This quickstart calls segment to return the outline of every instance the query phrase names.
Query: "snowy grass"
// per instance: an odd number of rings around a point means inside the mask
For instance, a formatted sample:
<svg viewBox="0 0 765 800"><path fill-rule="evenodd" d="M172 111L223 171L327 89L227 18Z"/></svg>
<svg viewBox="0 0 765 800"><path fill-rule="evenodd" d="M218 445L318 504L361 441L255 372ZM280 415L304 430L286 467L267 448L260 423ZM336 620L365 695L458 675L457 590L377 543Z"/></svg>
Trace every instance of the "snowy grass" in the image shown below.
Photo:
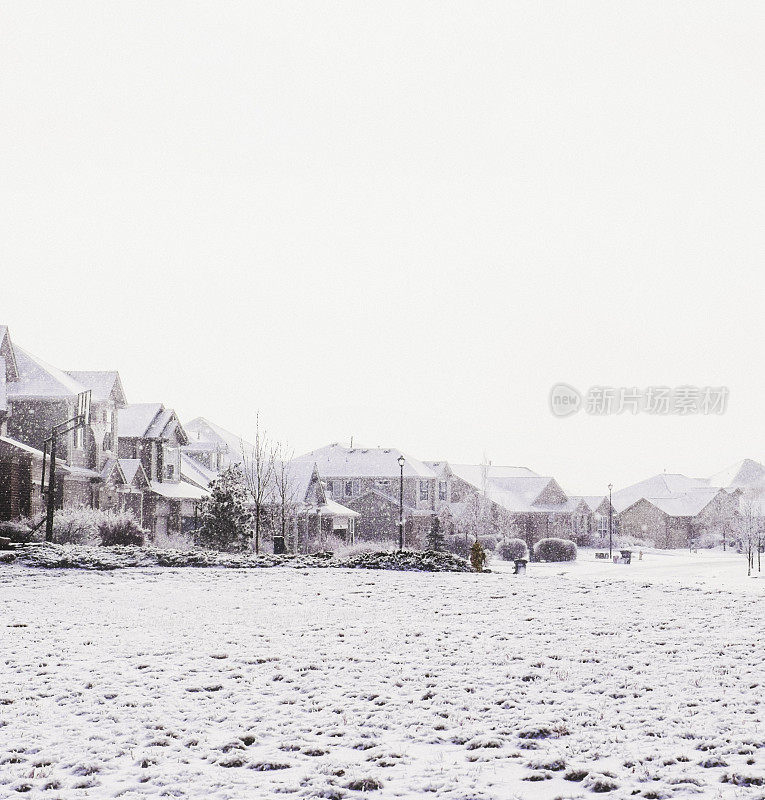
<svg viewBox="0 0 765 800"><path fill-rule="evenodd" d="M761 798L765 793L762 632L765 604L761 590L722 590L699 582L651 580L650 569L612 566L608 580L584 563L560 575L559 565L531 565L528 576L305 569L236 570L140 569L99 572L0 566L0 797L105 798L181 797L185 798L372 797L532 800L596 796L654 798Z"/></svg>

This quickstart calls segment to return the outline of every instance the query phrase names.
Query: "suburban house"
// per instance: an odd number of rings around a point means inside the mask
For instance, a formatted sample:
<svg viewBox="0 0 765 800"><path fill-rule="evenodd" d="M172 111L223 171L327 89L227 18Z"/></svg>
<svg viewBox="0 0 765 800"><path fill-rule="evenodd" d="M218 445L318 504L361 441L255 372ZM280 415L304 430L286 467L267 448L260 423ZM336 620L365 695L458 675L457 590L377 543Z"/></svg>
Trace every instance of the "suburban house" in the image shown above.
<svg viewBox="0 0 765 800"><path fill-rule="evenodd" d="M314 462L304 459L297 459L287 462L273 461L271 479L266 491L269 535L280 531L281 498L275 475L282 472L286 479L284 488L285 502L289 509L289 523L288 538L295 548L322 547L331 535L349 543L355 542L358 512L335 501L325 490L322 478ZM181 446L181 475L183 480L203 489L208 489L211 483L220 473L234 464L241 464L245 470L247 457L254 447L242 437L203 417L198 417L183 426L188 436L188 442Z"/></svg>
<svg viewBox="0 0 765 800"><path fill-rule="evenodd" d="M186 456L193 459L204 468L212 473L219 473L234 463L242 463L244 453L252 452L253 447L250 443L233 433L203 417L197 417L183 426L189 440L182 448L182 453Z"/></svg>
<svg viewBox="0 0 765 800"><path fill-rule="evenodd" d="M2 379L0 391L0 404L2 411L0 454L2 458L2 474L7 477L0 488L0 507L5 517L29 516L39 513L43 507L43 499L39 491L44 447L51 434L53 426L71 419L76 413L78 395L89 389L73 377L12 343L7 327L1 326L0 331L0 350ZM80 428L57 437L57 490L55 500L56 507L93 504L100 479L99 453L92 445L92 430Z"/></svg>
<svg viewBox="0 0 765 800"><path fill-rule="evenodd" d="M610 503L607 495L596 495L594 496L572 496L571 500L580 500L586 505L586 512L584 517L577 520L574 526L579 530L585 527L588 541L603 544L609 537L609 524L611 528L611 532L614 536L619 532L618 523L618 516Z"/></svg>
<svg viewBox="0 0 765 800"><path fill-rule="evenodd" d="M130 404L120 409L118 419L118 453L120 464L129 460L131 469L135 468L135 475L140 475L141 469L148 483L144 490L143 524L150 528L155 540L161 542L164 537L192 533L198 525L198 503L209 495L206 489L181 479L181 448L188 443L188 437L174 411L159 403Z"/></svg>
<svg viewBox="0 0 765 800"><path fill-rule="evenodd" d="M305 461L316 464L325 486L327 497L360 514L356 524L356 538L361 539L397 540L400 509L401 469L398 458L403 458L403 507L405 538L409 544L423 543L437 509L437 485L435 472L421 461L411 458L395 448L380 448L348 447L334 443L298 457L294 461Z"/></svg>
<svg viewBox="0 0 765 800"><path fill-rule="evenodd" d="M474 465L442 462L426 462L436 473L440 494L453 520L455 528L475 527L470 518L478 513L474 501L478 499L488 506L488 529L505 537L523 538L531 548L538 539L556 536L584 542L593 528L593 511L583 498L569 497L552 477L541 476L526 467L500 466L489 463Z"/></svg>
<svg viewBox="0 0 765 800"><path fill-rule="evenodd" d="M356 523L360 513L342 505L328 496L316 464L308 460L294 460L289 462L274 462L269 488L267 490L271 534L279 535L282 502L288 510L288 538L295 552L307 552L311 549L323 550L331 536L353 545L356 535ZM282 469L285 480L280 480ZM284 488L283 493L279 487L281 483Z"/></svg>
<svg viewBox="0 0 765 800"><path fill-rule="evenodd" d="M620 532L625 535L652 541L656 547L669 548L687 547L699 544L710 534L732 541L736 537L737 519L741 492L739 488L725 489L709 485L710 479L693 478L680 474L658 474L612 494L613 507L618 515Z"/></svg>
<svg viewBox="0 0 765 800"><path fill-rule="evenodd" d="M12 407L8 397L8 386L18 382L19 376L15 353L7 326L0 326L0 521L24 516L29 517L39 512L42 508L42 498L39 491L43 459L42 451L8 435L8 420ZM62 464L58 471L58 476L63 480L64 469Z"/></svg>

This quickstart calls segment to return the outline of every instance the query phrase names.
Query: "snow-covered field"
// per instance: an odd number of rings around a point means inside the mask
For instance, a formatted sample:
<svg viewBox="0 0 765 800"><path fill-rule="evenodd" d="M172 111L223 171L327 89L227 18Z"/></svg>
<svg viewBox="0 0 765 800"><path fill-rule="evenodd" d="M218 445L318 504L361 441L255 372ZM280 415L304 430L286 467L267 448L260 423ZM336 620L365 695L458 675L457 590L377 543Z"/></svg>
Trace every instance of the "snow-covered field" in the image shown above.
<svg viewBox="0 0 765 800"><path fill-rule="evenodd" d="M648 554L631 566L597 563L585 552L576 565L531 565L525 579L500 571L487 575L328 570L133 569L107 573L0 566L0 797L92 798L189 797L195 798L352 797L461 798L512 798L641 797L761 798L765 796L765 666L765 579L746 579L742 556Z"/></svg>

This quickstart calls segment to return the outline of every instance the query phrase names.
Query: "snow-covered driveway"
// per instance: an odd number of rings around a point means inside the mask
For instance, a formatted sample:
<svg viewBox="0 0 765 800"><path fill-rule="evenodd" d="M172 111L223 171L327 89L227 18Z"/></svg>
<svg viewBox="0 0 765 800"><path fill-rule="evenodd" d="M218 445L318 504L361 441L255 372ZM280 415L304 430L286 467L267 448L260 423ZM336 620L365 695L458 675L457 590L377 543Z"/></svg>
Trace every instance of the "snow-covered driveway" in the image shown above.
<svg viewBox="0 0 765 800"><path fill-rule="evenodd" d="M596 575L537 570L522 580L506 574L423 574L368 571L267 569L246 571L206 569L125 570L109 573L40 570L7 566L0 568L0 797L92 798L187 797L201 798L356 797L365 789L371 797L538 798L609 796L736 798L765 796L764 641L765 602L761 593L637 580L612 581Z"/></svg>

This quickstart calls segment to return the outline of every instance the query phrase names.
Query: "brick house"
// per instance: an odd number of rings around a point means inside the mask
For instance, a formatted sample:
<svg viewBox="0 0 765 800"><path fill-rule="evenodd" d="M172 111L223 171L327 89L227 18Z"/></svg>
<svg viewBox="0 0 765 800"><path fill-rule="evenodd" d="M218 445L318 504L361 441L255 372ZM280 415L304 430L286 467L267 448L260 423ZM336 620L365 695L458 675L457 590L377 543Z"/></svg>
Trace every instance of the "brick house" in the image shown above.
<svg viewBox="0 0 765 800"><path fill-rule="evenodd" d="M129 460L131 471L135 465L134 479L141 481L141 471L148 485L144 487L143 510L144 525L148 527L155 541L162 543L167 537L193 533L198 523L198 503L209 494L205 489L181 479L181 448L188 443L188 437L174 411L159 403L130 404L120 409L118 419L118 454L120 465ZM140 464L140 471L133 462Z"/></svg>
<svg viewBox="0 0 765 800"><path fill-rule="evenodd" d="M359 513L360 517L356 523L356 537L360 540L397 540L400 499L401 471L398 461L399 457L404 457L403 480L403 503L407 541L414 545L423 543L437 509L437 484L435 472L424 463L408 456L395 448L351 448L335 443L298 457L295 461L308 461L316 464L325 486L327 497Z"/></svg>
<svg viewBox="0 0 765 800"><path fill-rule="evenodd" d="M739 488L724 489L709 485L710 479L693 478L680 474L664 474L653 476L614 493L612 498L622 534L652 541L655 546L663 548L687 547L711 536L731 538L736 528L741 492Z"/></svg>
<svg viewBox="0 0 765 800"><path fill-rule="evenodd" d="M2 482L0 486L0 512L4 517L31 516L43 511L44 501L39 491L42 465L42 451L54 425L64 422L75 415L78 395L88 388L69 374L45 362L12 342L7 326L0 326L0 372L2 376L0 392L2 446L0 452ZM92 445L92 430L79 428L57 438L57 490L54 502L56 506L92 505L100 478L99 453Z"/></svg>
<svg viewBox="0 0 765 800"><path fill-rule="evenodd" d="M307 552L311 549L324 550L330 536L351 544L356 541L356 523L360 516L359 512L334 501L327 493L316 464L308 460L292 460L285 465L288 486L287 493L292 509L292 518L290 522L290 537L296 552ZM271 526L273 534L278 528L278 521L279 494L273 482L269 490L272 521ZM274 469L279 470L282 466L277 462Z"/></svg>
<svg viewBox="0 0 765 800"><path fill-rule="evenodd" d="M572 500L580 500L586 505L586 514L574 519L574 527L580 540L592 544L602 545L607 542L609 534L609 517L613 536L619 532L618 523L618 516L610 503L607 495L587 496L571 497Z"/></svg>
<svg viewBox="0 0 765 800"><path fill-rule="evenodd" d="M528 468L487 464L478 465L452 464L448 462L427 462L436 472L438 481L447 483L445 488L439 490L458 527L469 509L469 499L479 497L489 506L489 529L501 536L524 538L530 549L541 538L553 537L568 538L583 543L592 525L593 511L582 497L569 497L553 478L539 475Z"/></svg>
<svg viewBox="0 0 765 800"><path fill-rule="evenodd" d="M355 542L358 512L339 503L329 496L315 463L309 459L295 459L287 463L286 472L289 485L288 492L291 515L289 526L289 537L301 551L311 547L323 547L331 535L349 543ZM243 464L245 454L252 451L253 445L242 437L203 417L198 417L183 426L188 436L188 442L181 446L181 473L183 480L204 489L224 470L235 464ZM278 528L279 494L273 481L268 490L268 533L273 534ZM275 462L274 469L279 470L282 463Z"/></svg>
<svg viewBox="0 0 765 800"><path fill-rule="evenodd" d="M722 489L703 488L676 494L670 497L642 498L619 513L621 533L652 541L656 547L669 548L693 547L708 541L714 541L725 532L727 541L732 541L736 534L736 521L739 508L739 491L729 492Z"/></svg>

